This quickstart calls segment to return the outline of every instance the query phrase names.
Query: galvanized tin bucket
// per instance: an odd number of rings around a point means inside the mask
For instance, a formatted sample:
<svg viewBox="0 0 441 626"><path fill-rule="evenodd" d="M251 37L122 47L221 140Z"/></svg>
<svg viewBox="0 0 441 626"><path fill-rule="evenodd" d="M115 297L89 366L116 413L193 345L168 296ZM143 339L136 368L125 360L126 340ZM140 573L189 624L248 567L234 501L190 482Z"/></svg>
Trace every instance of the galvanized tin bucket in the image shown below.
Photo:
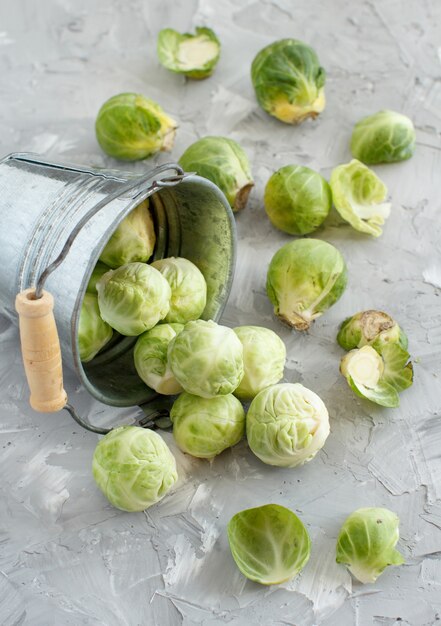
<svg viewBox="0 0 441 626"><path fill-rule="evenodd" d="M17 293L37 285L43 274L46 288L55 298L54 310L60 341L63 364L76 372L81 382L94 397L108 405L124 407L146 403L157 395L137 377L133 362L133 348L136 338L122 338L87 364L82 364L79 357L77 334L81 304L90 276L103 248L118 225L131 210L147 197L151 197L150 201L157 237L154 259L181 255L195 262L206 278L208 290L207 305L201 318L219 320L229 294L234 271L236 242L234 218L225 197L213 183L195 175L186 175L177 164L168 164L136 177L129 173L99 170L53 163L31 154L13 154L0 161L0 310L17 321L14 302ZM64 249L67 254L58 267L46 270Z"/></svg>

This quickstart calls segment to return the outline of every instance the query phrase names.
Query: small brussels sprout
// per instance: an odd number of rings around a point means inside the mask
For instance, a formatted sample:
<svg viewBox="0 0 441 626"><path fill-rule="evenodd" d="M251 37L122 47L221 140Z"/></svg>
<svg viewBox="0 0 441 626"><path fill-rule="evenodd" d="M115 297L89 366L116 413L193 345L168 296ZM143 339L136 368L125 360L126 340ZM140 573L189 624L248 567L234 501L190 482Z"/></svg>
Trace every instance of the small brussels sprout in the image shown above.
<svg viewBox="0 0 441 626"><path fill-rule="evenodd" d="M187 323L183 331L169 344L169 360L172 371L178 381L188 393L206 398L230 394L237 388L244 374L243 363L243 350L241 342L232 329L219 325L212 321L195 320Z"/></svg>
<svg viewBox="0 0 441 626"><path fill-rule="evenodd" d="M257 99L261 107L268 113L285 123L296 124L301 122L308 118L316 118L323 110L325 106L325 99L324 88L326 76L324 68L320 66L317 55L311 47L296 39L284 39L275 42L262 49L253 60L251 71L251 76Z"/></svg>
<svg viewBox="0 0 441 626"><path fill-rule="evenodd" d="M268 296L274 307L274 313L283 321L297 330L307 330L314 319L320 316L341 297L346 287L347 281L347 271L345 262L340 252L332 245L324 241L312 239L299 239L286 244L276 252L271 261L268 269L266 287Z"/></svg>
<svg viewBox="0 0 441 626"><path fill-rule="evenodd" d="M131 262L145 262L152 256L155 245L156 238L153 220L148 207L148 199L132 210L129 214L119 225L107 243L100 256L100 261L114 269Z"/></svg>
<svg viewBox="0 0 441 626"><path fill-rule="evenodd" d="M220 56L220 42L211 28L203 27L195 27L196 35L186 33L182 34L170 28L161 30L158 37L157 51L159 59L162 65L172 72L179 73L193 79L203 79L209 77L214 71Z"/></svg>
<svg viewBox="0 0 441 626"><path fill-rule="evenodd" d="M170 368L167 357L169 344L172 339L183 330L184 326L181 324L161 324L152 328L139 336L135 345L134 352L134 361L136 370L139 376L147 385L158 393L165 395L172 395L180 393L183 390L181 385L177 382Z"/></svg>
<svg viewBox="0 0 441 626"><path fill-rule="evenodd" d="M381 227L390 214L391 204L383 201L387 198L387 187L376 175L373 171L354 158L350 163L341 165L334 169L331 175L330 184L334 205L341 217L349 223L354 229L378 237L383 233Z"/></svg>
<svg viewBox="0 0 441 626"><path fill-rule="evenodd" d="M361 348L349 351L341 360L340 371L347 380L348 384L358 396L369 400L379 405L391 408L399 407L399 399L398 392L402 391L412 385L413 379L413 369L409 353L397 343L387 343L382 346L380 355L371 345L366 345Z"/></svg>
<svg viewBox="0 0 441 626"><path fill-rule="evenodd" d="M386 313L381 311L373 310L367 310L356 314L346 319L341 325L337 337L337 341L342 348L346 350L351 350L356 348L360 348L366 345L370 345L380 353L383 346L389 343L397 343L405 350L407 350L408 344L407 337L395 320Z"/></svg>
<svg viewBox="0 0 441 626"><path fill-rule="evenodd" d="M177 125L175 121L169 117L157 103L139 94L131 93L122 93L111 98L104 103L98 113L95 126L97 140L100 146L106 154L117 159L129 161L142 160L160 151L171 150Z"/></svg>
<svg viewBox="0 0 441 626"><path fill-rule="evenodd" d="M86 293L83 299L80 313L78 331L78 342L80 358L82 362L88 362L93 359L98 352L109 342L113 334L112 328L101 318L99 309L97 296L90 293Z"/></svg>
<svg viewBox="0 0 441 626"><path fill-rule="evenodd" d="M382 110L359 121L354 128L351 140L351 150L353 157L367 164L376 164L402 161L410 158L414 153L416 137L412 121L406 116L390 110Z"/></svg>
<svg viewBox="0 0 441 626"><path fill-rule="evenodd" d="M90 278L86 288L87 293L97 294L96 284L106 272L108 272L111 268L100 261L98 261L95 266L93 270Z"/></svg>
<svg viewBox="0 0 441 626"><path fill-rule="evenodd" d="M319 174L310 168L301 166L287 165L274 173L270 178L265 189L264 200L266 213L273 225L284 232L293 235L302 235L310 233L318 228L328 215L332 205L332 196L330 188L326 180Z"/></svg>
<svg viewBox="0 0 441 626"><path fill-rule="evenodd" d="M295 467L311 460L323 446L330 432L328 411L319 396L300 384L283 383L274 385L265 389L258 394L251 403L246 418L246 432L249 446L253 453L261 459L266 464L284 467Z"/></svg>
<svg viewBox="0 0 441 626"><path fill-rule="evenodd" d="M125 336L137 336L156 325L168 313L171 293L169 284L159 271L149 265L142 263L130 263L108 272L97 282L98 300L101 316L113 328Z"/></svg>
<svg viewBox="0 0 441 626"><path fill-rule="evenodd" d="M347 517L341 529L337 540L336 557L337 563L345 564L354 577L362 583L373 583L388 565L400 565L405 562L403 556L395 548L399 538L399 519L396 514L385 508L362 508L355 511Z"/></svg>
<svg viewBox="0 0 441 626"><path fill-rule="evenodd" d="M251 190L254 184L247 155L238 143L233 140L218 136L207 136L190 145L180 158L179 163L184 170L192 171L216 184L225 195L233 211L237 211L245 207Z"/></svg>
<svg viewBox="0 0 441 626"><path fill-rule="evenodd" d="M241 326L233 329L240 340L243 347L244 375L239 385L234 392L235 396L244 401L252 400L261 390L280 381L283 376L286 357L286 350L285 345L278 335L270 329L256 326Z"/></svg>
<svg viewBox="0 0 441 626"><path fill-rule="evenodd" d="M171 323L173 322L184 324L189 321L198 319L205 309L207 297L207 287L205 279L198 267L188 260L184 258L176 257L171 257L153 262L151 265L161 273L170 285L171 291L170 309L163 321Z"/></svg>
<svg viewBox="0 0 441 626"><path fill-rule="evenodd" d="M175 459L162 437L152 430L133 426L122 426L112 430L99 441L95 449L93 459L93 475L97 485L113 506L126 511L142 511L162 499L176 482L178 478Z"/></svg>
<svg viewBox="0 0 441 626"><path fill-rule="evenodd" d="M245 433L245 414L241 402L231 394L209 398L203 398L183 392L174 403L170 414L170 418L173 424L173 434L179 449L195 457L210 459L238 443L243 437Z"/></svg>
<svg viewBox="0 0 441 626"><path fill-rule="evenodd" d="M310 558L311 543L309 535L303 523L292 511L275 503L244 510L234 515L229 522L227 529L229 542L232 555L240 571L249 579L264 585L279 584L295 577L303 568Z"/></svg>

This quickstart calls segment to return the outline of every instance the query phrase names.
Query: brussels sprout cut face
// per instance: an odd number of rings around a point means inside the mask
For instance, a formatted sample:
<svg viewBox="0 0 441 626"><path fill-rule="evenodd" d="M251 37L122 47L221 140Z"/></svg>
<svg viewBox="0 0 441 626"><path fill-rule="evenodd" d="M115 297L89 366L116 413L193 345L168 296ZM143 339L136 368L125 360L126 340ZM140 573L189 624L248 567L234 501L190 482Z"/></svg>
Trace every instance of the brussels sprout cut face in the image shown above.
<svg viewBox="0 0 441 626"><path fill-rule="evenodd" d="M162 499L175 483L177 479L177 475L175 459L164 441L158 434L151 430L132 426L123 426L112 430L100 440L95 449L93 460L93 476L98 486L111 504L120 509L127 511L142 511Z"/></svg>
<svg viewBox="0 0 441 626"><path fill-rule="evenodd" d="M329 185L321 175L307 167L289 165L282 168L273 174L266 185L264 199L266 212L272 224L284 232L294 235L301 235L309 233L317 229L327 217L332 205L332 197Z"/></svg>
<svg viewBox="0 0 441 626"><path fill-rule="evenodd" d="M402 161L410 158L413 154L416 140L415 131L412 121L406 116L390 110L384 110L364 118L357 123L354 128L351 141L351 150L353 157L367 164L375 164Z"/></svg>
<svg viewBox="0 0 441 626"><path fill-rule="evenodd" d="M101 318L99 309L97 296L90 293L86 293L83 300L80 315L78 333L78 341L80 358L82 362L87 362L93 359L98 352L109 342L113 334L112 328Z"/></svg>
<svg viewBox="0 0 441 626"><path fill-rule="evenodd" d="M284 383L271 386L260 392L251 403L246 419L246 429L248 441L251 451L265 463L282 467L295 467L311 460L323 446L329 433L329 418L327 410L321 399L313 392L299 384Z"/></svg>
<svg viewBox="0 0 441 626"><path fill-rule="evenodd" d="M337 341L342 348L346 350L351 350L356 348L360 348L366 345L370 345L380 353L383 346L389 343L397 343L406 351L408 343L405 333L400 328L396 321L385 312L373 310L368 310L356 314L343 322L337 336Z"/></svg>
<svg viewBox="0 0 441 626"><path fill-rule="evenodd" d="M399 538L399 519L394 513L384 508L362 508L353 512L345 521L340 531L337 542L336 561L346 565L355 578L364 583L373 583L388 565L399 565L404 563L404 557L394 548Z"/></svg>
<svg viewBox="0 0 441 626"><path fill-rule="evenodd" d="M291 510L276 504L269 504L239 512L232 517L228 525L228 537L232 555L240 571L251 580L266 585L279 584L296 576L309 560L311 543L307 530L299 518Z"/></svg>
<svg viewBox="0 0 441 626"><path fill-rule="evenodd" d="M220 54L220 43L214 32L210 28L202 27L196 27L196 34L192 35L188 33L181 34L173 29L164 29L159 33L157 50L159 59L163 66L173 72L182 74L190 78L197 79L202 79L206 78L212 74L217 64Z"/></svg>
<svg viewBox="0 0 441 626"><path fill-rule="evenodd" d="M329 243L312 239L302 239L288 243L278 250L271 260L268 270L266 287L268 296L274 307L274 312L283 321L297 330L307 330L314 319L321 315L340 298L346 288L347 278L347 273L345 261L339 251Z"/></svg>
<svg viewBox="0 0 441 626"><path fill-rule="evenodd" d="M325 107L324 85L325 81L325 70L320 66L318 58L314 50L310 46L291 38L277 41L261 50L257 55L252 63L251 76L257 99L261 107L271 115L286 123L297 124L310 117L315 118Z"/></svg>
<svg viewBox="0 0 441 626"><path fill-rule="evenodd" d="M172 339L183 330L184 326L181 324L160 324L140 335L135 345L134 352L134 359L135 367L139 376L147 385L158 393L165 395L172 395L180 393L183 389L174 376L169 365L167 356L169 344Z"/></svg>
<svg viewBox="0 0 441 626"><path fill-rule="evenodd" d="M360 162L354 159L348 164L341 165L334 169L331 175L330 184L334 205L339 213L354 229L378 237L383 233L381 227L390 214L391 204L384 202L387 196L387 186L377 177L374 172Z"/></svg>

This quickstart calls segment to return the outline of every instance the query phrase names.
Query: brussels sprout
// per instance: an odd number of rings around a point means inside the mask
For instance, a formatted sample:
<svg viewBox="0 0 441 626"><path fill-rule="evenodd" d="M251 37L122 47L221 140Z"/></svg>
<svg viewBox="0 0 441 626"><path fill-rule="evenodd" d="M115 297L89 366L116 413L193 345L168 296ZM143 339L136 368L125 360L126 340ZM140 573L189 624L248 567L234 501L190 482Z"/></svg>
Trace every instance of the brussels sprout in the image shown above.
<svg viewBox="0 0 441 626"><path fill-rule="evenodd" d="M314 319L320 316L341 297L346 287L347 281L347 272L345 262L340 252L332 245L324 241L312 239L301 239L290 242L278 250L273 257L268 268L266 288L269 299L274 306L274 312L283 321L297 330L307 330Z"/></svg>
<svg viewBox="0 0 441 626"><path fill-rule="evenodd" d="M161 324L152 328L139 336L135 345L134 352L134 361L136 370L141 379L151 388L158 393L166 395L172 395L180 393L183 390L181 385L177 382L170 368L167 357L169 344L172 339L183 330L184 326L181 324Z"/></svg>
<svg viewBox="0 0 441 626"><path fill-rule="evenodd" d="M387 343L382 346L380 355L371 345L366 345L359 349L351 350L341 359L340 370L350 386L357 395L382 406L393 408L400 406L398 392L402 391L412 385L413 379L413 369L409 353L397 343Z"/></svg>
<svg viewBox="0 0 441 626"><path fill-rule="evenodd" d="M114 270L110 270L97 282L98 300L101 317L120 333L129 336L137 336L156 325L158 321L163 319L168 312L171 293L169 284L159 271L149 265L142 263L131 263Z"/></svg>
<svg viewBox="0 0 441 626"><path fill-rule="evenodd" d="M112 430L99 441L95 449L93 459L93 475L97 485L113 506L126 511L142 511L162 499L178 479L175 459L161 436L151 430L133 426L122 426Z"/></svg>
<svg viewBox="0 0 441 626"><path fill-rule="evenodd" d="M331 175L330 184L334 204L341 217L349 223L354 229L378 237L383 233L381 227L390 214L391 204L384 202L387 196L387 186L377 177L374 172L354 158L350 163L341 165L334 169Z"/></svg>
<svg viewBox="0 0 441 626"><path fill-rule="evenodd" d="M172 257L156 261L151 265L161 273L170 285L171 291L170 309L164 320L165 322L185 324L189 321L197 319L201 316L205 308L207 296L207 287L205 279L198 267L188 260L184 258L176 257Z"/></svg>
<svg viewBox="0 0 441 626"><path fill-rule="evenodd" d="M381 311L373 310L366 310L346 319L341 325L337 337L337 341L343 349L348 350L362 347L366 345L370 345L380 353L383 345L390 343L397 343L405 350L407 350L408 344L407 337L395 320L386 313Z"/></svg>
<svg viewBox="0 0 441 626"><path fill-rule="evenodd" d="M142 160L160 151L172 150L177 123L168 116L160 106L152 100L136 93L122 93L111 98L104 103L98 113L95 126L97 141L104 152L117 159L129 161Z"/></svg>
<svg viewBox="0 0 441 626"><path fill-rule="evenodd" d="M271 176L265 188L264 200L266 213L274 226L291 235L304 235L317 229L323 222L329 213L332 205L332 197L329 185L321 175L308 167L289 165L280 169Z"/></svg>
<svg viewBox="0 0 441 626"><path fill-rule="evenodd" d="M203 79L209 77L214 71L220 56L220 42L212 29L205 27L195 27L196 35L186 33L182 34L170 28L161 30L158 37L157 51L159 59L162 65L172 72L183 74L189 78L196 79Z"/></svg>
<svg viewBox="0 0 441 626"><path fill-rule="evenodd" d="M408 159L413 155L416 141L415 131L412 121L406 116L390 110L382 110L359 121L354 128L351 140L351 150L353 157L367 164L375 164L402 161Z"/></svg>
<svg viewBox="0 0 441 626"><path fill-rule="evenodd" d="M286 123L297 124L310 117L315 119L325 106L325 100L324 87L326 76L324 68L320 66L317 55L311 47L296 39L284 39L275 42L262 49L253 60L251 71L251 76L257 99L261 107L269 114Z"/></svg>
<svg viewBox="0 0 441 626"><path fill-rule="evenodd" d="M256 326L242 326L233 329L243 345L244 376L234 393L240 400L245 401L251 400L263 389L278 382L283 376L286 357L286 349L284 343L276 333L269 329Z"/></svg>
<svg viewBox="0 0 441 626"><path fill-rule="evenodd" d="M240 571L251 580L266 585L278 584L286 581L296 576L303 568L309 559L311 546L309 534L300 519L290 510L280 505L274 504L269 504L260 507L244 510L234 515L229 522L227 529L229 542L232 555Z"/></svg>
<svg viewBox="0 0 441 626"><path fill-rule="evenodd" d="M341 529L337 540L336 561L346 565L353 576L363 583L373 583L388 565L400 565L404 563L404 558L395 548L399 538L399 520L396 514L385 508L362 508L355 511L347 517Z"/></svg>
<svg viewBox="0 0 441 626"><path fill-rule="evenodd" d="M261 459L266 464L284 467L295 467L311 460L323 446L330 431L328 412L320 397L300 384L283 383L274 385L265 389L258 394L251 403L246 419L246 432L249 446L253 453Z"/></svg>
<svg viewBox="0 0 441 626"><path fill-rule="evenodd" d="M245 207L251 190L254 184L247 155L238 143L231 139L217 136L207 136L197 141L187 148L179 160L179 163L184 170L193 171L217 185L225 195L233 211L237 211Z"/></svg>
<svg viewBox="0 0 441 626"><path fill-rule="evenodd" d="M78 342L80 358L82 362L87 362L93 359L98 352L109 342L113 334L112 328L101 318L99 309L97 296L90 293L86 293L83 299L79 320L78 333Z"/></svg>
<svg viewBox="0 0 441 626"><path fill-rule="evenodd" d="M153 252L156 240L154 225L153 220L148 207L148 201L146 200L136 207L120 224L107 243L100 256L100 260L111 268L115 269L128 263L135 262L146 262L151 256Z"/></svg>
<svg viewBox="0 0 441 626"><path fill-rule="evenodd" d="M93 270L90 278L86 288L86 293L97 294L96 284L106 272L108 272L111 268L100 261L98 261L95 266Z"/></svg>
<svg viewBox="0 0 441 626"><path fill-rule="evenodd" d="M230 394L237 388L244 374L243 365L243 349L240 341L232 329L217 324L213 321L196 320L187 323L183 331L170 343L168 356L172 371L178 381L188 393L206 398Z"/></svg>
<svg viewBox="0 0 441 626"><path fill-rule="evenodd" d="M241 402L231 394L209 398L203 398L183 392L174 403L170 414L170 418L173 424L173 434L179 449L195 457L211 459L226 449L235 445L243 438L245 431L245 414Z"/></svg>

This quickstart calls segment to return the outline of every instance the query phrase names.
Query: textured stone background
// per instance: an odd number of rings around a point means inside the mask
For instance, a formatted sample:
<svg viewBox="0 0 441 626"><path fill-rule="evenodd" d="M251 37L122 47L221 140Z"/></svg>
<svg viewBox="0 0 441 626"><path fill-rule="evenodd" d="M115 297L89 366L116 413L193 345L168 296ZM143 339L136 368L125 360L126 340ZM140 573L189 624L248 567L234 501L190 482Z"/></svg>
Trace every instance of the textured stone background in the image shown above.
<svg viewBox="0 0 441 626"><path fill-rule="evenodd" d="M15 327L0 317L0 534L0 624L10 626L256 625L432 625L441 619L441 394L440 390L441 304L440 212L441 4L436 0L305 1L183 0L18 0L0 3L0 155L19 150L33 151L66 161L99 166L116 164L102 155L95 141L93 127L96 112L104 100L120 91L139 91L159 101L181 123L173 153L133 166L135 172L178 157L186 146L204 134L225 134L239 141L250 155L256 182L249 207L237 218L239 249L236 279L223 322L229 325L257 323L279 331L289 351L286 381L300 381L320 395L329 408L332 433L316 460L294 471L266 467L250 454L244 442L210 464L178 456L181 478L179 490L145 513L127 514L113 509L95 487L89 468L97 436L80 430L66 414L40 415L29 410ZM264 291L265 269L274 251L289 238L271 228L262 206L262 191L270 172L287 163L305 164L328 176L336 164L349 160L348 142L352 126L361 116L388 107L409 115L416 124L418 140L415 156L408 162L375 168L388 185L394 210L378 241L353 231L334 213L315 235L339 246L349 264L349 287L340 301L304 335L288 331L274 319ZM415 362L415 385L403 394L400 410L385 410L354 397L337 371L341 352L334 339L340 320L363 308L382 308L398 319L408 333ZM244 507L276 501L294 509L307 525L314 540L311 559L301 576L288 584L266 589L245 580L236 569L227 549L225 526L231 515ZM298 37L313 45L328 73L326 110L316 122L292 128L269 118L256 106L248 69L256 52L274 38ZM358 585L334 560L335 538L346 515L358 506L386 506L399 513L405 566L388 569L375 585ZM165 26L186 30L199 23L213 26L223 43L222 57L214 77L199 83L188 82L159 66L155 53L156 33ZM133 412L108 409L89 398L70 374L67 381L72 403L93 419L110 422L129 418Z"/></svg>

